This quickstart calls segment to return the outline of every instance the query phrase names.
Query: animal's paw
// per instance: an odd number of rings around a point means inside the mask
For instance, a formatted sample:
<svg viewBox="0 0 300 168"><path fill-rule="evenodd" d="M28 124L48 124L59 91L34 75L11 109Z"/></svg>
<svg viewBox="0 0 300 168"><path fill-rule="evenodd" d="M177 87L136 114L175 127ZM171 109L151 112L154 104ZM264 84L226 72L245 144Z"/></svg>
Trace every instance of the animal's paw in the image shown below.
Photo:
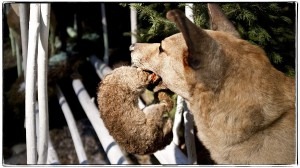
<svg viewBox="0 0 300 168"><path fill-rule="evenodd" d="M164 123L163 130L164 135L165 139L165 143L168 144L172 141L173 137L172 129L173 127L173 123L171 119L169 118L166 119L168 120Z"/></svg>
<svg viewBox="0 0 300 168"><path fill-rule="evenodd" d="M173 93L169 90L161 90L157 92L155 92L155 98L159 100L158 101L166 107L166 111L169 112L171 111L174 105L174 103L171 97Z"/></svg>

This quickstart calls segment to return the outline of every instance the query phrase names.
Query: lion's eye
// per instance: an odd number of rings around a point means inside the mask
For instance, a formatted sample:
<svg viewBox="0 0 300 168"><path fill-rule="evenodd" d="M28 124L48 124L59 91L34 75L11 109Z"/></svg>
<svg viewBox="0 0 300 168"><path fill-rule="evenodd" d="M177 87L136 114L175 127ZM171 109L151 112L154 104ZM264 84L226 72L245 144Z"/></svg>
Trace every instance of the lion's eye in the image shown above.
<svg viewBox="0 0 300 168"><path fill-rule="evenodd" d="M159 48L159 52L163 52L164 51L162 47L162 45L160 45Z"/></svg>

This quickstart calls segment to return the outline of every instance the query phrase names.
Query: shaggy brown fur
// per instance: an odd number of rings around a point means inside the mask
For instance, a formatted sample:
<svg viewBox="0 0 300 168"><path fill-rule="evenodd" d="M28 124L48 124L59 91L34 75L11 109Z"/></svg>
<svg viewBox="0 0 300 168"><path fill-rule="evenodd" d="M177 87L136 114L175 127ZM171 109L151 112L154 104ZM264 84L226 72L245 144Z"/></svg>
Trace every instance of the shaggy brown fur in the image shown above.
<svg viewBox="0 0 300 168"><path fill-rule="evenodd" d="M153 76L148 73L136 68L123 66L114 70L111 74L107 75L100 84L98 94L98 100L101 117L110 133L119 144L129 153L144 154L152 153L163 148L172 141L172 122L165 114L171 110L173 106L173 102L166 92L159 92L158 97L160 103L151 105L143 109L143 111L138 108L138 98L145 89L153 80Z"/></svg>
<svg viewBox="0 0 300 168"><path fill-rule="evenodd" d="M182 33L176 34L165 39L160 43L148 44L136 44L131 47L133 65L153 72L161 77L165 85L172 91L182 96L187 100L188 106L194 116L195 123L198 131L197 135L204 145L210 152L213 159L220 164L295 164L295 153L296 149L295 142L295 81L277 70L272 66L265 53L261 48L241 39L231 23L227 19L218 6L214 4L208 4L213 30L205 30L198 27L187 19L182 12L175 10L167 12L167 18L175 23Z"/></svg>

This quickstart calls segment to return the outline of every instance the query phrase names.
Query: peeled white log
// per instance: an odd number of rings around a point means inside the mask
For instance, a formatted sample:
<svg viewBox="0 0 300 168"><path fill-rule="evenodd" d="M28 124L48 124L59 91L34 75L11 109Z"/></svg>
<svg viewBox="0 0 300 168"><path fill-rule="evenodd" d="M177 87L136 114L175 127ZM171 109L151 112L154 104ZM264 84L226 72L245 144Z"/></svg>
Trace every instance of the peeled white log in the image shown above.
<svg viewBox="0 0 300 168"><path fill-rule="evenodd" d="M29 18L29 14L27 8L28 10L28 4L26 3L21 3L19 4L19 8L20 26L21 34L22 50L23 66L22 65L24 72L24 76L26 73L26 64L27 58L28 36L28 28Z"/></svg>
<svg viewBox="0 0 300 168"><path fill-rule="evenodd" d="M80 103L84 110L87 116L95 130L96 133L104 149L111 164L129 164L125 157L124 156L120 148L109 133L100 117L100 114L94 102L92 102L90 97L84 87L80 79L76 79L72 81L73 88L78 98Z"/></svg>
<svg viewBox="0 0 300 168"><path fill-rule="evenodd" d="M44 3L40 4L40 6L41 11L40 12L41 15L40 20L40 33L38 43L38 67L38 91L39 113L39 124L38 131L39 129L38 154L38 164L44 164L47 162L48 146L49 123L48 118L48 91L47 87L48 61L48 38L49 34L50 12L50 4L48 3Z"/></svg>
<svg viewBox="0 0 300 168"><path fill-rule="evenodd" d="M185 14L188 19L194 23L193 12L193 4L191 3L187 3L185 6Z"/></svg>
<svg viewBox="0 0 300 168"><path fill-rule="evenodd" d="M37 148L36 139L35 118L34 111L35 103L35 99L36 87L35 89L36 81L36 59L37 43L39 30L40 10L40 5L38 4L30 4L30 12L29 31L28 48L28 52L27 56L28 56L26 72L26 82L25 105L26 110L25 108L26 130L26 136L27 158L27 164L36 164L37 160Z"/></svg>
<svg viewBox="0 0 300 168"><path fill-rule="evenodd" d="M16 55L17 69L18 77L20 77L22 73L22 60L20 51L20 47L18 42L17 41L15 45L16 49Z"/></svg>
<svg viewBox="0 0 300 168"><path fill-rule="evenodd" d="M101 7L102 23L103 33L104 49L104 56L103 58L105 63L108 64L109 60L109 48L108 39L107 24L106 18L105 5L104 3L101 3Z"/></svg>
<svg viewBox="0 0 300 168"><path fill-rule="evenodd" d="M186 155L185 156L175 143L172 141L171 143L162 150L155 152L154 155L161 164L188 164L188 161Z"/></svg>
<svg viewBox="0 0 300 168"><path fill-rule="evenodd" d="M193 122L194 122L192 114L188 111L187 110L183 112L184 123L185 127L185 143L187 148L188 164L197 164L197 158L195 142L194 130L194 126Z"/></svg>
<svg viewBox="0 0 300 168"><path fill-rule="evenodd" d="M13 58L14 57L16 56L16 39L14 37L13 33L13 29L9 27L9 35L11 46L11 50Z"/></svg>
<svg viewBox="0 0 300 168"><path fill-rule="evenodd" d="M17 31L12 28L13 27L8 27L9 29L9 34L11 45L12 56L17 58L16 59L17 71L18 77L21 76L22 70L22 62L20 50L19 36L19 32L15 32ZM7 15L9 10L10 10L14 12L15 14L19 16L19 12L18 5L17 3L12 3L11 2L10 7L6 8L7 9L6 13ZM19 26L17 25L11 25L14 26ZM12 18L7 18L10 19L14 19Z"/></svg>
<svg viewBox="0 0 300 168"><path fill-rule="evenodd" d="M95 69L97 74L100 78L101 79L105 79L103 78L113 70L106 64L99 59L98 60L97 56L93 55L91 56L87 59L91 62Z"/></svg>
<svg viewBox="0 0 300 168"><path fill-rule="evenodd" d="M55 149L54 148L52 142L50 138L50 136L48 133L48 151L47 164L55 164L53 165L58 164L60 164L60 162L58 158L58 156Z"/></svg>
<svg viewBox="0 0 300 168"><path fill-rule="evenodd" d="M50 137L49 130L47 136L48 141L47 154L47 159L46 157L47 161L43 164L59 164L59 162L57 154L52 144ZM39 129L40 122L39 121L39 109L38 102L35 102L35 121L36 119L35 125L36 123L35 128L38 129ZM37 132L37 141L39 141L39 132ZM39 154L39 151L38 152Z"/></svg>
<svg viewBox="0 0 300 168"><path fill-rule="evenodd" d="M173 142L177 145L179 145L180 141L179 140L178 133L180 128L183 115L181 114L183 114L184 104L183 106L184 100L181 96L178 95L177 98L177 102L175 114L174 118L173 127Z"/></svg>
<svg viewBox="0 0 300 168"><path fill-rule="evenodd" d="M130 13L131 29L131 44L133 44L137 42L137 39L135 35L136 34L137 26L137 12L135 8L133 8L130 4Z"/></svg>
<svg viewBox="0 0 300 168"><path fill-rule="evenodd" d="M79 163L87 163L87 158L86 153L83 146L79 132L74 118L70 108L59 86L57 86L57 96L59 100L59 104L60 104L62 110L68 125L72 139L73 140L77 156L78 156Z"/></svg>

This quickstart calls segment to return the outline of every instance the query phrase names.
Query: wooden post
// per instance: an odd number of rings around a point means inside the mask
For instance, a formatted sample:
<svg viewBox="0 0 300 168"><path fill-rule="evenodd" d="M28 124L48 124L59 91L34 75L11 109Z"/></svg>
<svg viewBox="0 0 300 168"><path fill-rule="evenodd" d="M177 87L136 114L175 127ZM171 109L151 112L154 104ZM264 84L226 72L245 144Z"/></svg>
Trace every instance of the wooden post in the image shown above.
<svg viewBox="0 0 300 168"><path fill-rule="evenodd" d="M185 143L187 148L188 164L197 164L197 158L195 142L194 129L194 121L193 116L189 111L185 110L183 113L184 122L185 128Z"/></svg>
<svg viewBox="0 0 300 168"><path fill-rule="evenodd" d="M179 140L178 133L180 128L183 115L183 111L184 105L183 107L184 100L181 96L177 96L177 101L175 115L173 125L173 140L174 144L179 145L180 141Z"/></svg>
<svg viewBox="0 0 300 168"><path fill-rule="evenodd" d="M131 29L131 43L133 44L137 42L137 39L135 35L136 34L137 26L137 13L136 9L134 9L130 4L130 13Z"/></svg>
<svg viewBox="0 0 300 168"><path fill-rule="evenodd" d="M23 62L22 66L24 71L24 77L26 77L26 63L27 59L28 43L28 25L29 21L28 14L29 16L28 9L28 4L24 3L20 3L19 5L19 9L20 25L21 34L22 50L22 54Z"/></svg>
<svg viewBox="0 0 300 168"><path fill-rule="evenodd" d="M60 164L60 162L58 158L57 154L53 146L51 139L50 140L50 136L48 133L48 151L47 164Z"/></svg>
<svg viewBox="0 0 300 168"><path fill-rule="evenodd" d="M104 48L104 56L103 58L105 63L108 64L109 60L109 48L108 39L107 24L106 17L105 4L103 3L101 3L101 8L102 20L103 32Z"/></svg>
<svg viewBox="0 0 300 168"><path fill-rule="evenodd" d="M194 24L193 11L193 4L191 3L187 3L185 6L185 14L188 19L190 19Z"/></svg>
<svg viewBox="0 0 300 168"><path fill-rule="evenodd" d="M40 31L38 43L38 59L37 57L38 65L38 94L39 116L39 125L38 130L39 128L38 155L38 164L46 164L47 160L48 148L48 134L49 130L48 117L48 92L47 88L48 82L47 78L48 64L48 38L49 34L50 12L50 4L48 3L43 3L41 4L40 5L40 15L41 13L40 22Z"/></svg>
<svg viewBox="0 0 300 168"><path fill-rule="evenodd" d="M72 139L73 140L77 156L80 164L85 163L85 164L89 162L87 162L87 157L82 143L80 135L78 129L76 125L76 122L74 118L70 108L59 86L57 84L57 96L59 100L59 103L68 125Z"/></svg>
<svg viewBox="0 0 300 168"><path fill-rule="evenodd" d="M36 164L37 162L37 150L36 136L35 121L35 117L34 112L35 114L36 88L36 59L37 43L39 31L40 11L40 4L30 4L30 10L29 31L28 48L28 52L27 56L28 56L26 72L26 86L25 101L25 105L26 131L26 135L27 157L27 164Z"/></svg>

